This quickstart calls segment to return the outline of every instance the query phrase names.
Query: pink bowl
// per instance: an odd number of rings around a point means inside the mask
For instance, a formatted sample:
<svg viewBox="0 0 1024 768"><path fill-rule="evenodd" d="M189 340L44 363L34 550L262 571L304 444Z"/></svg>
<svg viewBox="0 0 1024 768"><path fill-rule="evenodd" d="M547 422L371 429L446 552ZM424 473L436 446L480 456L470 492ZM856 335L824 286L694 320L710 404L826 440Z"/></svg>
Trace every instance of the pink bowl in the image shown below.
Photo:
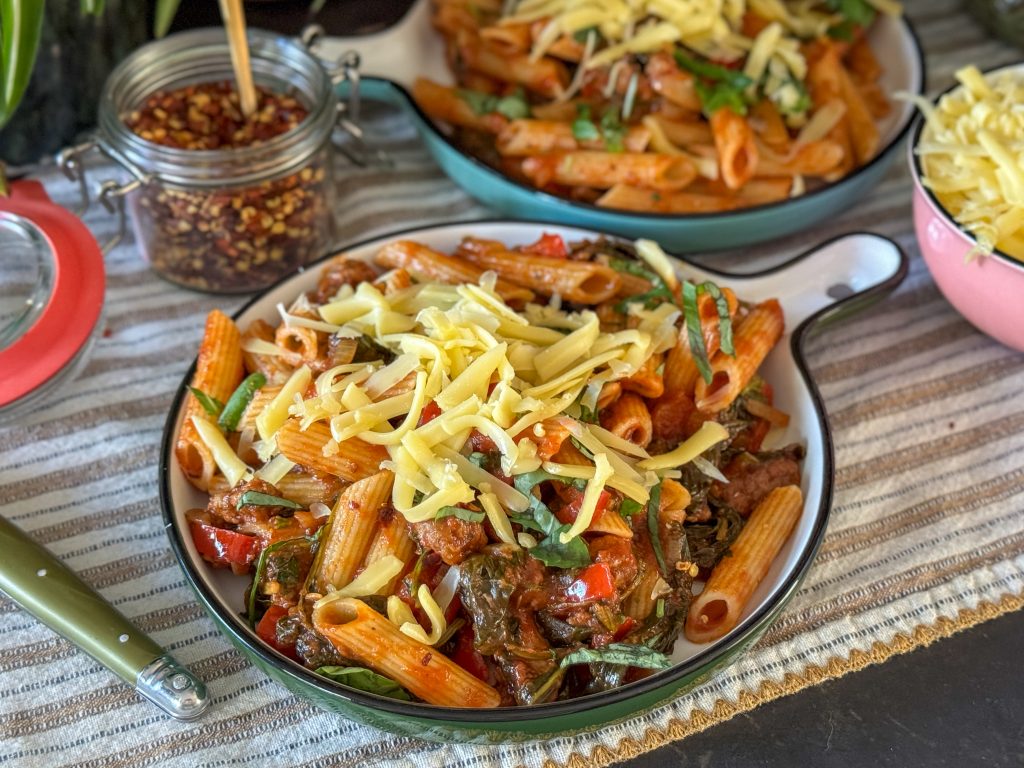
<svg viewBox="0 0 1024 768"><path fill-rule="evenodd" d="M965 262L965 256L977 245L972 235L964 230L941 205L932 192L922 186L920 161L914 150L920 138L923 124L920 120L908 144L909 164L914 183L913 208L916 235L924 260L943 295L966 319L984 333L1012 348L1024 351L1024 265L1001 251Z"/></svg>

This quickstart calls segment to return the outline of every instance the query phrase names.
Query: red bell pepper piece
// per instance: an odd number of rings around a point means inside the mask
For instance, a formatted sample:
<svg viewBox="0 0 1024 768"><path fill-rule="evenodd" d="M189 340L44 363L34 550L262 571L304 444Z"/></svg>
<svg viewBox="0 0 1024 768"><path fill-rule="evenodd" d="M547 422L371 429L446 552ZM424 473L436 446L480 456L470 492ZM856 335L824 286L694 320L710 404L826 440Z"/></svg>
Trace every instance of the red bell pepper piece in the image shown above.
<svg viewBox="0 0 1024 768"><path fill-rule="evenodd" d="M567 257L568 251L564 241L560 235L548 233L543 233L536 242L522 247L521 252L549 258L554 258L563 259Z"/></svg>
<svg viewBox="0 0 1024 768"><path fill-rule="evenodd" d="M474 633L471 626L463 626L456 635L456 644L450 656L452 661L479 679L488 682L489 678L489 670L482 654L474 647Z"/></svg>
<svg viewBox="0 0 1024 768"><path fill-rule="evenodd" d="M614 582L610 567L605 562L597 562L583 569L578 577L565 592L567 599L577 602L606 599L614 596Z"/></svg>
<svg viewBox="0 0 1024 768"><path fill-rule="evenodd" d="M614 642L618 642L622 640L637 626L638 622L632 617L627 616L613 634L612 641Z"/></svg>
<svg viewBox="0 0 1024 768"><path fill-rule="evenodd" d="M565 524L570 524L575 521L580 511L585 493L584 491L573 489L573 494L569 502L563 505L555 514L559 521ZM603 489L598 498L593 518L593 522L599 521L608 507L612 497L610 493Z"/></svg>
<svg viewBox="0 0 1024 768"><path fill-rule="evenodd" d="M297 658L294 645L284 645L279 643L276 629L278 620L287 614L288 610L282 606L273 604L266 611L256 626L256 633L262 640L277 650L293 659Z"/></svg>
<svg viewBox="0 0 1024 768"><path fill-rule="evenodd" d="M218 527L194 520L190 524L190 530L196 547L203 559L215 566L245 566L253 562L260 552L260 543L257 537Z"/></svg>
<svg viewBox="0 0 1024 768"><path fill-rule="evenodd" d="M422 411L418 422L418 426L421 426L431 421L439 416L442 412L440 406L434 401L432 400L425 405Z"/></svg>

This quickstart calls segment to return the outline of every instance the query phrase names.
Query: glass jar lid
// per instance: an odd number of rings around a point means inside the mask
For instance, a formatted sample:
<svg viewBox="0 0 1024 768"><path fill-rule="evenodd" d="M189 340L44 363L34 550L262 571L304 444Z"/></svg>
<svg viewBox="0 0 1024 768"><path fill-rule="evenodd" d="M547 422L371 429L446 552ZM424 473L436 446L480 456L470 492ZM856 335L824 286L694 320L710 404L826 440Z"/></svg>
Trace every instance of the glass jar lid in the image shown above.
<svg viewBox="0 0 1024 768"><path fill-rule="evenodd" d="M51 202L39 182L23 181L12 185L11 196L0 199L0 416L28 401L37 402L39 393L64 380L68 371L81 361L97 326L102 307L105 281L103 259L98 245L89 231L74 215Z"/></svg>

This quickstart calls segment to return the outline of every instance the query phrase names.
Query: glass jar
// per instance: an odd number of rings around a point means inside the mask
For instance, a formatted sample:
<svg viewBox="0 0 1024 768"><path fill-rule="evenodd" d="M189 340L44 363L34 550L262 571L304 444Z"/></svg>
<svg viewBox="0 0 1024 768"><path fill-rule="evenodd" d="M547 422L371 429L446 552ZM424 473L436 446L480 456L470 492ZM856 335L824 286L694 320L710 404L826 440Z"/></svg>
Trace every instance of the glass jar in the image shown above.
<svg viewBox="0 0 1024 768"><path fill-rule="evenodd" d="M233 80L230 51L222 28L182 32L142 47L115 69L107 82L99 105L97 147L128 172L127 182L106 181L101 187L100 202L123 218L127 209L137 244L154 271L170 281L197 290L220 293L244 293L263 288L324 254L333 242L333 176L330 138L340 111L331 76L301 42L251 29L249 35L254 81L272 93L295 97L309 112L295 128L261 142L229 149L193 150L169 147L141 138L125 122L156 91L170 92L187 86Z"/></svg>
<svg viewBox="0 0 1024 768"><path fill-rule="evenodd" d="M1024 0L966 0L965 4L970 13L992 34L1014 45L1024 48Z"/></svg>
<svg viewBox="0 0 1024 768"><path fill-rule="evenodd" d="M102 253L88 229L74 215L52 203L39 182L22 180L12 183L9 196L0 198L0 427L33 413L59 389L78 374L87 359L100 328L105 281Z"/></svg>

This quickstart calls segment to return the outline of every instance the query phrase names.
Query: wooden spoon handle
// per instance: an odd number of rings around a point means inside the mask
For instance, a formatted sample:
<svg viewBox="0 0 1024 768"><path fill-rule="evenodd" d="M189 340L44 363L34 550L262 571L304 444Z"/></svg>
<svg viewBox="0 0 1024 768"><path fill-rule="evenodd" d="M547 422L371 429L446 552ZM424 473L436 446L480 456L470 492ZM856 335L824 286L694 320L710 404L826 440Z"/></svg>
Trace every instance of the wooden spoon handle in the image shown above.
<svg viewBox="0 0 1024 768"><path fill-rule="evenodd" d="M219 0L221 13L227 33L234 72L239 93L242 112L247 118L252 116L257 108L257 97L252 73L242 0Z"/></svg>

